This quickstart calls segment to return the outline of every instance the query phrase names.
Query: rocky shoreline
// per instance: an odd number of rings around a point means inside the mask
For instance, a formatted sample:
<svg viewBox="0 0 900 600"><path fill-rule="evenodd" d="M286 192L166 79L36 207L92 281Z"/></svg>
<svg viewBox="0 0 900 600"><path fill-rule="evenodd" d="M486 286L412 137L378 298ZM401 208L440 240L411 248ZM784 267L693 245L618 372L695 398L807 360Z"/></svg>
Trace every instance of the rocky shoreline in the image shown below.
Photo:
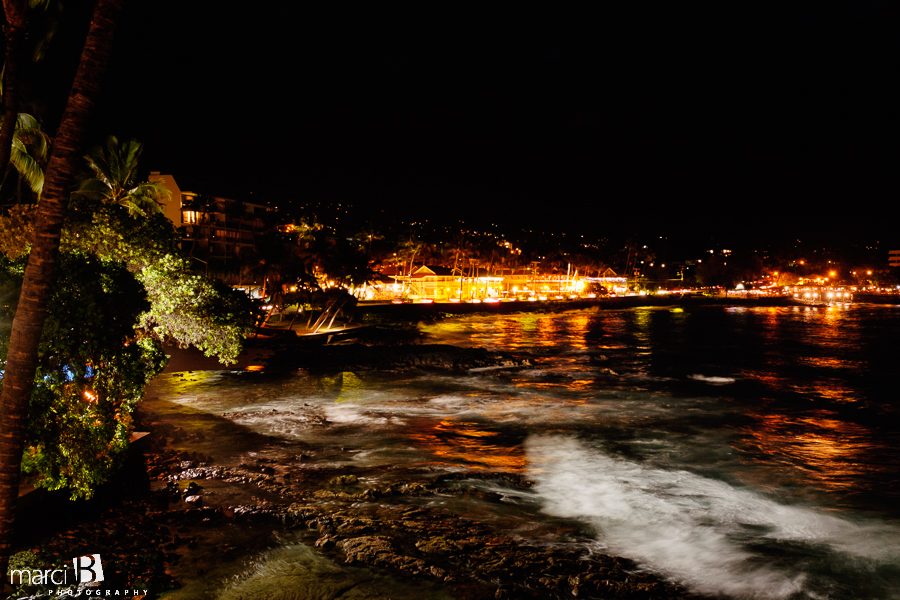
<svg viewBox="0 0 900 600"><path fill-rule="evenodd" d="M330 453L353 451L294 444L289 448L275 438L253 440L254 451L236 447L232 456L209 456L205 441L239 425L240 413L213 415L159 410L165 399L147 399L136 416L139 427L151 433L140 455L130 462L124 485L121 479L102 490L89 517L45 527L43 535L23 536L18 548L47 564L84 553L101 553L108 575L104 588L151 589L148 597L197 598L301 598L296 590L315 589L317 598L574 598L692 599L686 590L639 570L627 559L586 551L591 534L578 523L560 520L553 525L572 543L550 546L541 543L540 532L511 531L435 504L473 496L485 504L509 501L501 494L487 491L477 484L493 478L514 489L527 489L533 484L518 473L492 472L445 473L396 468L387 484L372 485L373 474L360 467L324 468ZM419 369L452 371L529 366L527 360L477 349L420 345L376 348L354 345L311 349L298 348L274 361L279 367L340 370L392 370ZM42 591L38 588L22 586L14 591L21 598ZM266 559L290 550L292 558ZM424 596L407 590L428 589Z"/></svg>

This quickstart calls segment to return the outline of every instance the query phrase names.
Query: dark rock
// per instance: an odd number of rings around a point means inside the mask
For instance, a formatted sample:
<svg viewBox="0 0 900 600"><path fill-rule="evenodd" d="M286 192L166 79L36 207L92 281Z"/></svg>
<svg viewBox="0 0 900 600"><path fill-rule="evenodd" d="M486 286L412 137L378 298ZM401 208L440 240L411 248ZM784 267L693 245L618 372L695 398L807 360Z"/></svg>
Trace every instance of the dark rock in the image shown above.
<svg viewBox="0 0 900 600"><path fill-rule="evenodd" d="M434 537L424 540L419 540L416 544L417 548L424 553L429 554L456 554L461 550L460 545L454 541L445 537Z"/></svg>
<svg viewBox="0 0 900 600"><path fill-rule="evenodd" d="M339 544L347 557L347 562L352 562L357 561L369 564L390 563L392 559L396 557L396 553L391 543L391 539L384 536L364 536L345 540Z"/></svg>
<svg viewBox="0 0 900 600"><path fill-rule="evenodd" d="M338 486L349 485L358 483L358 479L356 475L352 474L348 474L346 475L341 475L331 479L329 482L329 485Z"/></svg>

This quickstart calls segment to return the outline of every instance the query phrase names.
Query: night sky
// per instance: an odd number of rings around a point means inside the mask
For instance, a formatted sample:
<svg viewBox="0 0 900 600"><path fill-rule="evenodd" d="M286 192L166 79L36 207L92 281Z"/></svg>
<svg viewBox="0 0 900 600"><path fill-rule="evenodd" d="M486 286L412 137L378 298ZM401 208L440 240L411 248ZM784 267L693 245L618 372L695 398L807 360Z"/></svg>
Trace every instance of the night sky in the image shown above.
<svg viewBox="0 0 900 600"><path fill-rule="evenodd" d="M693 235L712 230L726 234L824 237L891 235L897 229L898 151L898 60L895 10L891 2L803 3L624 3L618 7L555 3L365 2L284 2L253 6L198 0L127 1L103 97L93 128L96 140L110 133L145 142L144 169L168 171L194 191L270 201L280 206L332 200L407 215L409 220L460 218L497 219L511 224L582 231L628 230ZM66 39L62 34L57 54L64 55Z"/></svg>

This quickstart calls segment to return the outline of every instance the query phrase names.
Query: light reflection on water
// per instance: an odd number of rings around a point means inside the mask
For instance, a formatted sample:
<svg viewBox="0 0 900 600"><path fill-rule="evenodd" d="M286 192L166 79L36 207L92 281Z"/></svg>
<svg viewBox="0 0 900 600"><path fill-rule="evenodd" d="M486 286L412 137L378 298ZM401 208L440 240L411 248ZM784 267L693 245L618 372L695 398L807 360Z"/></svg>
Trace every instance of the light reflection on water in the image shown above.
<svg viewBox="0 0 900 600"><path fill-rule="evenodd" d="M864 504L867 493L882 497L871 504L883 508L887 498L900 499L899 467L885 457L900 458L899 434L890 426L897 414L892 386L900 383L890 362L900 354L884 355L881 338L900 334L899 311L862 306L834 307L687 308L680 312L657 308L558 314L469 317L444 328L443 322L422 328L437 342L534 352L535 368L528 374L509 377L520 389L570 397L580 396L589 405L600 391L637 389L666 394L719 396L716 411L699 415L704 421L695 427L725 427L734 434L728 447L752 462L752 475L742 466L742 476L764 480L788 464L791 487L808 489L807 498L831 497L834 505ZM646 420L638 416L633 426L643 426ZM720 381L733 383L716 388ZM611 367L615 377L604 371ZM761 407L758 398L767 398Z"/></svg>
<svg viewBox="0 0 900 600"><path fill-rule="evenodd" d="M355 460L368 466L402 464L453 470L499 470L540 474L525 448L535 435L549 448L557 440L585 454L585 461L634 478L632 484L597 474L567 480L567 472L546 472L544 481L564 481L573 497L589 491L580 485L590 483L596 492L620 489L616 502L636 500L678 516L663 523L681 545L701 553L703 527L722 527L711 536L737 557L769 552L767 535L743 530L742 520L730 516L710 524L701 509L724 515L729 509L716 503L752 496L751 507L761 507L785 531L791 523L779 515L790 507L811 507L800 514L813 523L822 509L843 515L839 529L861 545L851 524L867 517L892 522L900 518L900 437L894 425L898 354L892 340L900 339L900 310L856 307L835 309L766 307L728 311L716 308L654 309L468 317L422 326L430 341L526 354L534 365L528 369L459 375L298 374L284 381L197 374L168 382L166 393L181 402L213 411L245 411L239 422L260 433L368 449ZM823 571L836 570L837 550L792 548L799 564L828 562ZM303 419L295 407L302 404L326 416L326 424ZM808 565L784 577L789 591L801 587ZM878 561L900 561L888 534ZM587 520L606 523L606 508L591 504ZM699 502L664 491L669 483L705 499ZM652 536L635 540L624 532L616 544L653 544ZM546 488L541 497L566 505L558 493ZM859 564L846 576L852 579L874 566ZM836 538L819 539L810 534L811 544L837 545ZM881 588L858 598L892 597ZM640 558L641 552L634 548L622 552ZM820 598L840 598L823 592Z"/></svg>
<svg viewBox="0 0 900 600"><path fill-rule="evenodd" d="M870 429L861 425L832 418L833 414L828 411L817 411L812 414L803 415L759 414L753 416L758 420L753 427L745 429L746 443L752 445L774 463L788 467L786 475L793 478L796 470L802 471L804 480L824 490L839 490L860 492L868 477L879 470L879 465L871 462L877 459L880 450Z"/></svg>
<svg viewBox="0 0 900 600"><path fill-rule="evenodd" d="M501 433L484 429L480 423L445 419L436 422L432 420L418 419L411 422L408 432L409 439L420 448L425 450L438 461L451 466L462 466L475 469L489 469L507 471L522 471L526 466L522 447L518 444L505 445L492 443Z"/></svg>

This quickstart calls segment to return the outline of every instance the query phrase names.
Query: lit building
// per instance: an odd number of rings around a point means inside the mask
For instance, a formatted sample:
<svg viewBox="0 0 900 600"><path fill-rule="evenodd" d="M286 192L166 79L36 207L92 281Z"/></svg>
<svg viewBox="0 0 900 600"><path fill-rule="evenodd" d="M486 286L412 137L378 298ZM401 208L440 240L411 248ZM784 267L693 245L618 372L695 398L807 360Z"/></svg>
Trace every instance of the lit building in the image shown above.
<svg viewBox="0 0 900 600"><path fill-rule="evenodd" d="M188 255L205 261L216 260L225 261L246 255L248 250L254 250L257 236L265 230L264 213L275 210L267 206L225 198L204 196L181 189L172 175L151 172L149 181L162 183L171 193L171 200L164 205L164 215L183 231L182 248Z"/></svg>
<svg viewBox="0 0 900 600"><path fill-rule="evenodd" d="M890 250L889 253L888 263L890 267L900 267L900 250Z"/></svg>
<svg viewBox="0 0 900 600"><path fill-rule="evenodd" d="M453 275L450 268L432 265L420 267L405 279L409 280L410 297L420 297L438 299L448 299L459 294L460 284L460 277Z"/></svg>
<svg viewBox="0 0 900 600"><path fill-rule="evenodd" d="M479 268L466 276L455 274L448 267L428 265L419 267L409 275L403 275L398 267L385 267L379 275L383 282L381 297L406 297L411 300L462 301L493 301L519 299L557 299L581 294L585 289L585 278L556 274L543 274L537 269L517 269L501 268L489 273L487 269Z"/></svg>

